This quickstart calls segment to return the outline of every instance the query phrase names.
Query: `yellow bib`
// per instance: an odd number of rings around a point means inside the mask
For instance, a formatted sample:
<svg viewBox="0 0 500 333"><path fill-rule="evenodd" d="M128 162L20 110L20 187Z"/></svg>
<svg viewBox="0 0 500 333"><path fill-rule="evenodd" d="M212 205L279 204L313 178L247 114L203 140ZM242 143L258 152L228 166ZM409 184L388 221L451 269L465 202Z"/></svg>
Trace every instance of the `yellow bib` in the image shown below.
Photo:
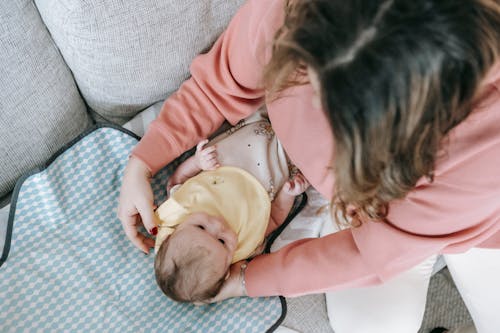
<svg viewBox="0 0 500 333"><path fill-rule="evenodd" d="M173 193L170 198L157 209L156 213L161 221L155 245L155 252L157 252L161 244L174 230L177 225L183 222L186 217L192 213L201 212L214 216L221 217L225 220L238 236L238 245L233 258L233 263L248 257L263 241L270 217L271 204L268 193L255 177L240 168L224 166L212 171L204 171L193 177L180 186L178 190Z"/></svg>

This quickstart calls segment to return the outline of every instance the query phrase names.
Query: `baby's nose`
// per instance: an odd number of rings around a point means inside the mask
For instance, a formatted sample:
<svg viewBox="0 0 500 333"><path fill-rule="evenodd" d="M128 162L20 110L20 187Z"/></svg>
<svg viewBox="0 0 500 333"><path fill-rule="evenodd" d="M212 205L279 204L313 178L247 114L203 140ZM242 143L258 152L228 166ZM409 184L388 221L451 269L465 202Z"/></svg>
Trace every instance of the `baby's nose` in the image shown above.
<svg viewBox="0 0 500 333"><path fill-rule="evenodd" d="M213 223L210 224L209 229L208 231L215 237L217 237L226 232L228 227L226 224L219 220L214 220Z"/></svg>
<svg viewBox="0 0 500 333"><path fill-rule="evenodd" d="M220 223L212 223L208 228L207 227L208 231L212 236L217 237L223 230L223 225Z"/></svg>

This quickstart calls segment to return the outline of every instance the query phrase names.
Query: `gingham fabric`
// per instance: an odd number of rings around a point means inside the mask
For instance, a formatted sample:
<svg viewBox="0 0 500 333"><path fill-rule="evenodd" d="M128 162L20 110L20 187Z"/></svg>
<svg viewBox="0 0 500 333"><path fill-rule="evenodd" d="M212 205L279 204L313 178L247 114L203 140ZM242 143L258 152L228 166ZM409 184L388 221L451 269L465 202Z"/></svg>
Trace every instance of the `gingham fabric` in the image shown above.
<svg viewBox="0 0 500 333"><path fill-rule="evenodd" d="M223 332L266 332L279 320L283 311L279 297L261 298L239 298L205 306L175 303L164 296L156 285L153 270L153 255L144 256L128 241L116 216L116 210L122 174L130 151L137 141L134 137L117 129L104 127L92 131L62 153L44 170L34 173L19 183L14 194L9 223L11 230L10 250L7 259L0 268L0 332ZM156 175L153 184L157 203L165 199L162 195L167 176L175 167L171 165Z"/></svg>

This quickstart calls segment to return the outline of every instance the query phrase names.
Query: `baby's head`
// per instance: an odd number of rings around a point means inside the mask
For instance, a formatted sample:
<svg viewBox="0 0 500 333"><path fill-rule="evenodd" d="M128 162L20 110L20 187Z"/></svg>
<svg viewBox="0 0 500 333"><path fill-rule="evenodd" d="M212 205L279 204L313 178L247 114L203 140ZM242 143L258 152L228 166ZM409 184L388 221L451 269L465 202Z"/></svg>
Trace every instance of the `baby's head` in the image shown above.
<svg viewBox="0 0 500 333"><path fill-rule="evenodd" d="M161 245L155 259L155 273L157 282L160 288L169 298L181 302L203 302L217 295L228 275L230 265L237 246L237 235L222 218L209 215L205 213L194 213L189 215Z"/></svg>

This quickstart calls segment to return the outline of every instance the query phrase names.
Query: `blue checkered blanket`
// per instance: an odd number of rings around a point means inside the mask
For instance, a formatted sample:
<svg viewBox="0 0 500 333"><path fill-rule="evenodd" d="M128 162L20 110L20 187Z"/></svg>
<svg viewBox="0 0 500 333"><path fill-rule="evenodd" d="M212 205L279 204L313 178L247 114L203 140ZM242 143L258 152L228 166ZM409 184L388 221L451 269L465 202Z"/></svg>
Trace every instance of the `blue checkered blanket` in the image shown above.
<svg viewBox="0 0 500 333"><path fill-rule="evenodd" d="M279 297L261 298L239 298L205 306L176 303L165 297L156 285L153 270L153 255L144 256L128 241L116 216L116 209L122 175L129 153L138 140L132 135L114 127L98 127L81 137L54 158L46 168L35 171L18 182L12 200L6 245L3 251L0 273L0 332L225 332L271 332L283 318L286 305ZM164 190L167 177L176 165L169 165L154 178L153 187L158 203L164 200Z"/></svg>

